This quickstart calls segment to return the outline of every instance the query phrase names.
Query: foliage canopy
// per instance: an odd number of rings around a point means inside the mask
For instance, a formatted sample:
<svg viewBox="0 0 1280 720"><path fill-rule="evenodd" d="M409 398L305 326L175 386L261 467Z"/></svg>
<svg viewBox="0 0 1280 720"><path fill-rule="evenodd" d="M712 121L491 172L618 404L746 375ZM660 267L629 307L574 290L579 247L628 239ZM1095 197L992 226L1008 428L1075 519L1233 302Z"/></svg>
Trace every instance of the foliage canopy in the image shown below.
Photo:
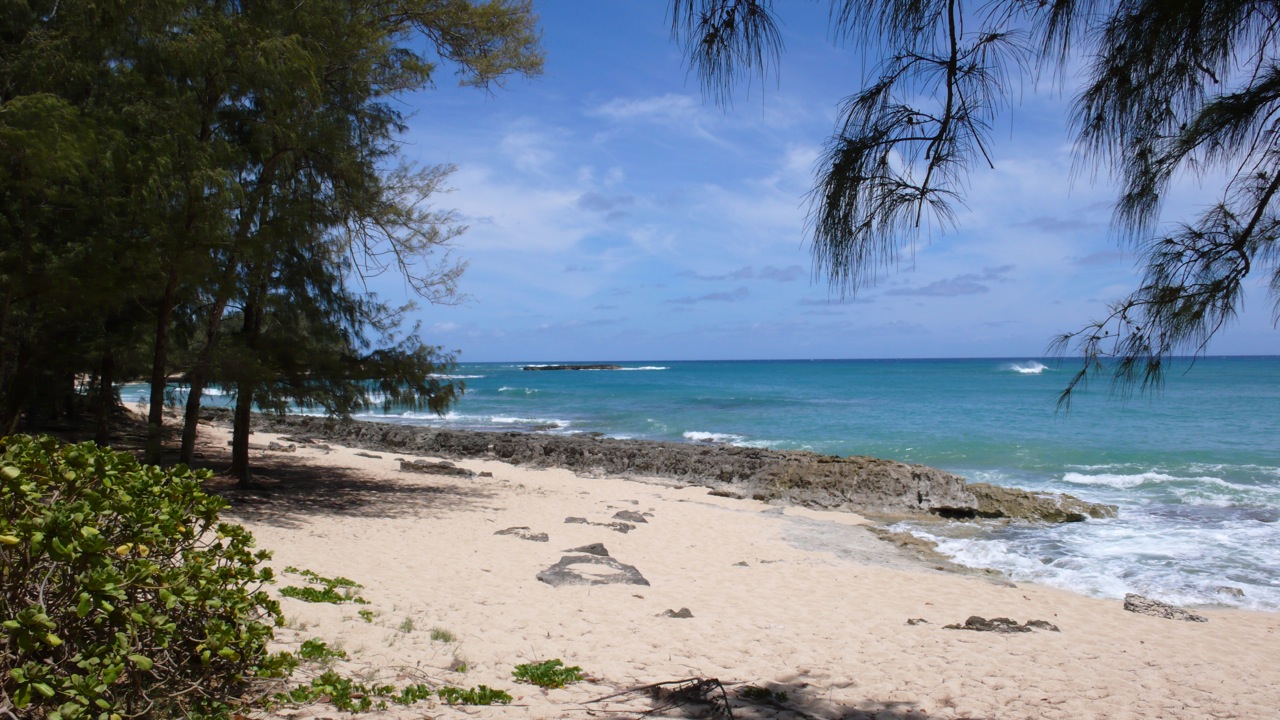
<svg viewBox="0 0 1280 720"><path fill-rule="evenodd" d="M1280 303L1280 221L1274 208L1280 181L1280 13L1274 4L1234 0L990 0L830 0L831 35L871 51L878 60L872 79L842 102L839 121L820 159L812 191L808 228L815 267L840 293L851 294L875 283L917 239L922 227L951 227L971 168L992 164L989 127L1024 82L1049 75L1062 79L1068 61L1082 59L1088 75L1074 102L1071 121L1082 163L1112 174L1120 184L1113 225L1136 248L1146 269L1138 289L1112 304L1106 317L1054 340L1055 351L1079 351L1085 360L1061 400L1093 374L1109 372L1122 388L1157 385L1172 354L1199 354L1242 305L1247 276L1260 273L1269 283L1270 301ZM673 0L673 33L708 96L727 103L734 85L753 72L763 76L777 65L782 46L773 0ZM1210 183L1225 177L1209 210L1166 227L1161 225L1162 201L1174 179L1188 174Z"/></svg>
<svg viewBox="0 0 1280 720"><path fill-rule="evenodd" d="M452 168L447 165L414 167L399 161L400 135L407 124L397 98L431 86L446 66L466 85L490 89L512 74L537 75L543 62L530 0L316 0L301 11L294 1L168 0L149 3L31 0L0 9L0 431L74 412L85 388L103 428L120 378L147 377L152 385L147 459L158 462L166 383L179 374L190 388L182 457L190 461L202 391L210 383L237 394L235 473L246 478L249 407L280 408L293 401L341 415L369 405L374 397L442 412L458 397L460 385L436 379L453 357L400 327L408 307L391 306L368 291L367 278L392 271L423 301L450 302L463 266L449 257L448 244L465 230L452 212L432 207Z"/></svg>

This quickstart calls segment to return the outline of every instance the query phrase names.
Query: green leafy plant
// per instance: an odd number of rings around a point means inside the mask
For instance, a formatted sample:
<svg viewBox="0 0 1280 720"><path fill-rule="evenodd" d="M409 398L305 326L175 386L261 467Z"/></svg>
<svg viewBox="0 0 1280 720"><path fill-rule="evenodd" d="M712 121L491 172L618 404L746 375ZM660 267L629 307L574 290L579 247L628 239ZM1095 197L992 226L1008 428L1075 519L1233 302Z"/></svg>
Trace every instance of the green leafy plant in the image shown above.
<svg viewBox="0 0 1280 720"><path fill-rule="evenodd" d="M301 644L298 655L301 659L316 662L322 662L335 659L347 659L348 655L344 650L330 648L325 641L318 639L308 639Z"/></svg>
<svg viewBox="0 0 1280 720"><path fill-rule="evenodd" d="M371 610L365 609L357 611L357 615L361 618L367 623L372 623L375 613Z"/></svg>
<svg viewBox="0 0 1280 720"><path fill-rule="evenodd" d="M430 638L432 641L445 642L454 642L456 639L455 635L450 631L446 629L438 627L433 627L430 632Z"/></svg>
<svg viewBox="0 0 1280 720"><path fill-rule="evenodd" d="M509 704L513 698L505 691L493 689L482 684L473 688L465 689L449 686L442 687L437 691L437 695L444 703L452 705L478 705Z"/></svg>
<svg viewBox="0 0 1280 720"><path fill-rule="evenodd" d="M370 686L340 675L330 669L307 684L297 687L276 696L277 701L304 704L326 700L337 708L349 712L361 712L373 709L386 709L385 698L395 692L395 687L390 685L376 685Z"/></svg>
<svg viewBox="0 0 1280 720"><path fill-rule="evenodd" d="M459 692L457 704L487 705L495 702L510 703L511 697L501 691L494 691L484 686L471 690L461 691L456 688L442 688L438 691L424 684L414 684L399 688L389 684L366 684L341 675L333 671L327 671L306 685L302 685L275 696L276 701L295 704L304 704L324 701L343 711L357 713L372 710L386 710L389 703L407 706L433 697L451 690Z"/></svg>
<svg viewBox="0 0 1280 720"><path fill-rule="evenodd" d="M297 574L305 578L309 584L322 586L320 588L312 587L285 586L279 591L283 596L302 600L306 602L340 604L351 602L358 604L368 604L367 600L360 596L356 591L363 588L363 586L347 578L340 576L333 578L324 577L310 570L287 566L283 572Z"/></svg>
<svg viewBox="0 0 1280 720"><path fill-rule="evenodd" d="M214 713L243 691L249 677L282 675L289 670L289 655L266 653L273 626L283 624L278 605L262 587L273 578L270 568L260 566L270 553L253 550L253 538L244 528L219 522L218 514L227 503L202 491L201 482L209 476L180 467L169 470L139 464L133 456L86 444L65 446L50 437L11 436L0 440L0 628L0 697L7 697L19 718L46 717L52 720L149 716L168 717Z"/></svg>
<svg viewBox="0 0 1280 720"><path fill-rule="evenodd" d="M559 688L582 680L584 676L581 668L576 666L564 666L561 660L553 659L537 663L529 663L517 665L512 673L516 681L540 686L546 688Z"/></svg>
<svg viewBox="0 0 1280 720"><path fill-rule="evenodd" d="M414 631L415 626L412 618L405 618L398 627L399 631L406 634L411 633Z"/></svg>

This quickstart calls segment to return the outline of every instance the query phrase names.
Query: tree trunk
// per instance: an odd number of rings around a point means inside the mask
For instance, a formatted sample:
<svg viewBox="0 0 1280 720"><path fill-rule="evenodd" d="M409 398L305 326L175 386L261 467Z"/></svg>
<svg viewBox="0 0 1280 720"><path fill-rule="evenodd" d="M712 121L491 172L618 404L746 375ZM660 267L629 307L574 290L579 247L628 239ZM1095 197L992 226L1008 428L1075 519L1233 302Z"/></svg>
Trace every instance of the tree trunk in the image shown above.
<svg viewBox="0 0 1280 720"><path fill-rule="evenodd" d="M232 463L230 474L237 479L239 486L249 486L249 451L248 444L252 414L253 388L258 378L242 377L237 382L236 404L233 419ZM244 315L242 329L244 340L245 352L253 353L261 331L264 310L260 302L265 292L265 279L248 296L243 309Z"/></svg>
<svg viewBox="0 0 1280 720"><path fill-rule="evenodd" d="M205 342L188 374L188 395L185 411L179 462L190 465L194 456L194 449L198 430L197 426L203 391L206 385L212 362L212 357L217 344L222 316L229 299L221 296L216 302L206 327Z"/></svg>
<svg viewBox="0 0 1280 720"><path fill-rule="evenodd" d="M145 462L152 464L160 464L162 457L163 414L167 376L167 352L169 344L169 328L176 299L178 280L177 267L171 266L163 295L157 307L156 332L150 381L150 402L146 443Z"/></svg>
<svg viewBox="0 0 1280 720"><path fill-rule="evenodd" d="M115 402L113 389L114 383L114 356L112 348L108 345L102 358L99 372L95 413L96 424L94 442L101 446L106 446L109 442L110 418Z"/></svg>
<svg viewBox="0 0 1280 720"><path fill-rule="evenodd" d="M239 386L234 414L232 449L232 464L229 472L237 481L238 486L245 487L250 484L249 465L249 443L252 403L252 385L247 383Z"/></svg>

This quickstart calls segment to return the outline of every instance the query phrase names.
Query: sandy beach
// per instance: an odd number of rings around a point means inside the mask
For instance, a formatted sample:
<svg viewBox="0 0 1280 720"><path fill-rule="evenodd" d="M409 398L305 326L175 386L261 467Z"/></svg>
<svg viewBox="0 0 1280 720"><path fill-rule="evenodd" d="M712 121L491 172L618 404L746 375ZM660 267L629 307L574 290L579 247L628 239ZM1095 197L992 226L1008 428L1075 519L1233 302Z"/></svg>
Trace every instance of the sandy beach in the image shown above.
<svg viewBox="0 0 1280 720"><path fill-rule="evenodd" d="M872 536L861 517L710 495L706 488L577 476L567 470L533 470L485 460L455 461L476 476L454 477L400 471L401 454L301 445L294 452L254 452L261 490L228 490L225 479L212 482L234 502L224 517L250 528L278 571L288 566L357 581L369 605L333 605L281 599L288 626L276 634L284 650L316 637L349 653L335 668L352 676L390 682L499 687L515 697L511 706L449 706L430 701L387 710L385 718L492 718L637 717L662 704L641 687L693 678L719 680L737 718L1272 718L1280 704L1280 615L1198 607L1208 623L1174 621L1126 612L1120 600L1088 598L1046 587L939 570ZM617 564L634 567L648 584L550 585L537 577L577 548L600 543ZM582 668L588 680L554 691L514 682L511 670L518 664L553 659ZM1058 629L1006 634L943 628L975 616L1047 621ZM227 430L202 425L201 448L211 463L226 452ZM278 715L300 718L342 718L331 705L278 709ZM666 716L698 716L711 708L691 703L664 711ZM771 699L753 701L739 696L747 684L775 691ZM577 565L593 577L617 571L605 565ZM299 575L284 574L278 586L305 584ZM252 441L263 445L280 437L256 432ZM685 608L692 617L669 617Z"/></svg>

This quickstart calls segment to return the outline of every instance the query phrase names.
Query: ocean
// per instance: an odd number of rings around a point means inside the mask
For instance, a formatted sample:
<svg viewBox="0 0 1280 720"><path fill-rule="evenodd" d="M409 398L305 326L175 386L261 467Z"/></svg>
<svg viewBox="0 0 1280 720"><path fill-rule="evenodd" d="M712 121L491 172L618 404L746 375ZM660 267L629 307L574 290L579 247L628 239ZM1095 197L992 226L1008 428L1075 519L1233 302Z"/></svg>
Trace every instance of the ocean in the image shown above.
<svg viewBox="0 0 1280 720"><path fill-rule="evenodd" d="M1118 397L1104 377L1077 395L1069 412L1058 411L1056 400L1076 365L1035 358L1002 359L682 362L619 362L623 370L527 372L517 363L462 364L453 373L468 388L461 402L446 417L394 410L357 418L426 426L561 433L598 432L611 437L721 443L842 455L867 455L939 467L975 481L1058 492L1119 506L1118 518L1054 526L990 522L901 524L899 528L938 542L938 549L962 565L1000 570L1014 580L1033 581L1090 595L1118 598L1131 591L1180 605L1223 605L1274 611L1280 606L1280 357L1212 357L1176 362L1158 395ZM127 386L122 396L127 403L145 399L146 387Z"/></svg>

